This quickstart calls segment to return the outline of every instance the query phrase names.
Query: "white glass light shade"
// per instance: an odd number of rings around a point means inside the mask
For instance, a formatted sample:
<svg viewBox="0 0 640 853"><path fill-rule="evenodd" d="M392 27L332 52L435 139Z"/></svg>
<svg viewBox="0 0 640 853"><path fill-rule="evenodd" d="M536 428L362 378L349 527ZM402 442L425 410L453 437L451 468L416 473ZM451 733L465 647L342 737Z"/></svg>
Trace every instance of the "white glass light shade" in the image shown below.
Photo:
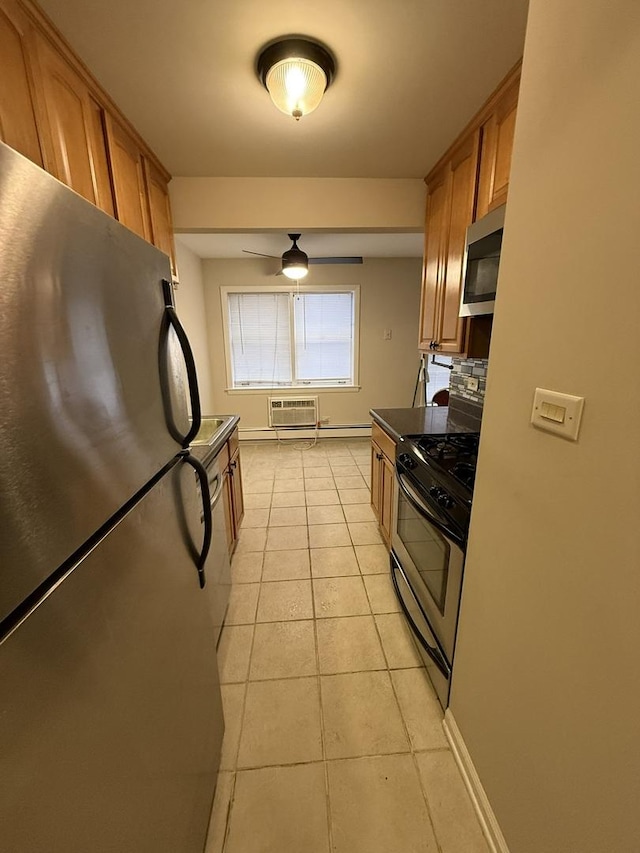
<svg viewBox="0 0 640 853"><path fill-rule="evenodd" d="M287 58L276 63L266 74L265 84L273 102L278 109L298 120L302 116L308 114L317 108L321 101L327 85L327 77L321 67L310 60L302 58Z"/></svg>
<svg viewBox="0 0 640 853"><path fill-rule="evenodd" d="M300 265L301 266L290 266L282 269L283 274L287 277L294 280L299 280L305 277L308 273L308 268L304 266Z"/></svg>

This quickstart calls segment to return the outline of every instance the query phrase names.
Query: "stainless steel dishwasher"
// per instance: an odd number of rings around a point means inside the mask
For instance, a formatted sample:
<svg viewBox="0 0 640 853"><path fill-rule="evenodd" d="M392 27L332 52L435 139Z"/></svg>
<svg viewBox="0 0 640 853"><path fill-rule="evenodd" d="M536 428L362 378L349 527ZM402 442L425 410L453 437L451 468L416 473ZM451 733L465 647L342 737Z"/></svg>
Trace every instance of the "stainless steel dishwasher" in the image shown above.
<svg viewBox="0 0 640 853"><path fill-rule="evenodd" d="M205 568L206 582L205 590L208 596L214 623L216 644L218 643L228 604L231 585L231 574L227 540L223 499L224 480L219 455L212 455L202 460L207 473L209 484L213 531L210 551ZM200 523L204 526L204 515Z"/></svg>

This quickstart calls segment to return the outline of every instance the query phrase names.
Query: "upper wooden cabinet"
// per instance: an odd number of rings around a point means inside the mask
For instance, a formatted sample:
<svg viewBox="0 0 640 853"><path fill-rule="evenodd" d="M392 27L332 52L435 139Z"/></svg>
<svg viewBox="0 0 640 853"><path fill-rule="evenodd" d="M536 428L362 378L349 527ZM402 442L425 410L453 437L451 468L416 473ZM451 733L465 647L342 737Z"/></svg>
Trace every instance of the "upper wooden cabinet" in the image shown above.
<svg viewBox="0 0 640 853"><path fill-rule="evenodd" d="M459 318L460 288L466 229L472 220L475 198L479 145L479 135L477 131L462 141L445 164L431 177L428 194L423 291L422 297L420 347L424 349L436 349L442 353L461 353L464 348L466 327L463 318Z"/></svg>
<svg viewBox="0 0 640 853"><path fill-rule="evenodd" d="M481 155L476 214L477 219L506 202L511 164L519 86L519 73L517 78L513 80L502 89L489 117L481 126L482 150Z"/></svg>
<svg viewBox="0 0 640 853"><path fill-rule="evenodd" d="M423 349L428 348L431 342L437 340L440 325L438 312L446 262L445 227L448 206L449 170L446 166L432 174L428 187L425 234L423 273L420 318L420 335L419 346Z"/></svg>
<svg viewBox="0 0 640 853"><path fill-rule="evenodd" d="M144 168L146 188L149 207L149 215L151 231L151 237L153 244L171 257L172 271L176 276L174 239L167 177L148 158L144 158Z"/></svg>
<svg viewBox="0 0 640 853"><path fill-rule="evenodd" d="M41 84L43 89L42 110L39 122L41 137L43 142L46 168L60 180L97 206L112 215L114 211L101 109L83 79L43 35L37 34L36 41Z"/></svg>
<svg viewBox="0 0 640 853"><path fill-rule="evenodd" d="M518 64L426 178L427 188L427 201L419 341L419 349L450 354L487 357L491 318L459 318L459 312L466 230L473 221L506 201L520 72Z"/></svg>
<svg viewBox="0 0 640 853"><path fill-rule="evenodd" d="M29 43L33 36L33 29L27 17L14 0L2 0L0 7L0 55L2 59L2 72L0 76L0 139L40 166L44 165L37 128L35 112L33 79L28 59Z"/></svg>
<svg viewBox="0 0 640 853"><path fill-rule="evenodd" d="M170 176L112 101L74 54L33 0L0 0L0 49L4 66L0 78L0 139L34 161L77 192L169 255L175 275L173 238L168 189Z"/></svg>
<svg viewBox="0 0 640 853"><path fill-rule="evenodd" d="M134 139L120 123L108 115L106 121L108 149L112 170L116 215L117 219L145 240L151 241L151 235L142 152Z"/></svg>

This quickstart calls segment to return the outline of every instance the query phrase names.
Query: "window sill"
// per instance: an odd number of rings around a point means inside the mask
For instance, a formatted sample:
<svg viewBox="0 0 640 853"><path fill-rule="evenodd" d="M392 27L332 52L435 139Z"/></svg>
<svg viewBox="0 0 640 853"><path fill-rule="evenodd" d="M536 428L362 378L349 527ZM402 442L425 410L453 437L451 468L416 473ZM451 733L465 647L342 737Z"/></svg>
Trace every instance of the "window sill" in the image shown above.
<svg viewBox="0 0 640 853"><path fill-rule="evenodd" d="M341 393L358 392L362 389L360 385L320 386L282 386L258 388L226 388L225 392L230 395L252 395L287 396L292 395L301 396L307 393L312 393L315 395L322 393Z"/></svg>

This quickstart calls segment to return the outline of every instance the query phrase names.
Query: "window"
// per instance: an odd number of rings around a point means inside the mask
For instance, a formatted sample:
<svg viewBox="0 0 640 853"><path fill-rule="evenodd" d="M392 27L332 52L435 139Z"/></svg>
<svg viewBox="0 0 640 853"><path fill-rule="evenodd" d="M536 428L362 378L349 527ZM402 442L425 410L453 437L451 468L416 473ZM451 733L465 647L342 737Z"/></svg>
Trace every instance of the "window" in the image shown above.
<svg viewBox="0 0 640 853"><path fill-rule="evenodd" d="M261 287L222 288L222 302L225 330L229 384L232 389L291 387L327 387L354 386L357 382L357 333L359 292L358 286L313 288L308 286L284 286L266 289Z"/></svg>

